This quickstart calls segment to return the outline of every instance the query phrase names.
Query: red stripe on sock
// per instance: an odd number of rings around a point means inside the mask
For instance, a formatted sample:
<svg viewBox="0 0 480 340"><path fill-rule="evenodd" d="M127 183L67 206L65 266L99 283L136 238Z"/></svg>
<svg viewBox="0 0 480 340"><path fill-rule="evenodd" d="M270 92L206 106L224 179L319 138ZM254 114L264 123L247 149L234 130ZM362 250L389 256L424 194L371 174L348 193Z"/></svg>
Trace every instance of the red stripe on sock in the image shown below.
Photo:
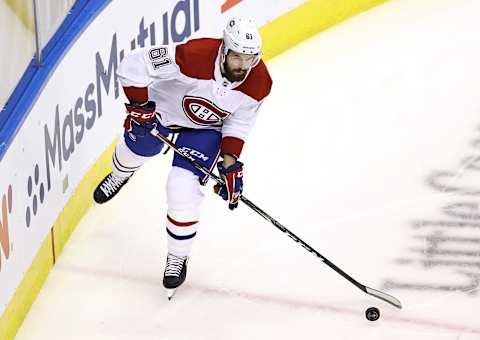
<svg viewBox="0 0 480 340"><path fill-rule="evenodd" d="M186 227L191 226L197 223L198 223L198 221L188 222L179 222L173 219L168 215L167 216L168 221L169 221L176 226L181 227Z"/></svg>

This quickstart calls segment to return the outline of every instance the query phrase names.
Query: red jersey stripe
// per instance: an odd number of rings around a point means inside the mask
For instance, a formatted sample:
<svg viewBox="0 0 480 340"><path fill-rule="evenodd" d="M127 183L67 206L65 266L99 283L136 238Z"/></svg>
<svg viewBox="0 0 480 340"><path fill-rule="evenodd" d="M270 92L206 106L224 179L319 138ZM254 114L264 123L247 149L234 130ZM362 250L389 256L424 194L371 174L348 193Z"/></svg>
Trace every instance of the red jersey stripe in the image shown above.
<svg viewBox="0 0 480 340"><path fill-rule="evenodd" d="M227 137L223 137L221 144L221 153L222 155L226 154L230 154L234 156L238 159L240 156L242 149L243 149L244 141L238 138L229 136L225 136Z"/></svg>
<svg viewBox="0 0 480 340"><path fill-rule="evenodd" d="M222 42L222 39L205 38L200 39L193 39L185 43L176 46L175 60L180 69L183 74L191 78L207 80L214 79L215 61L217 57L219 47Z"/></svg>

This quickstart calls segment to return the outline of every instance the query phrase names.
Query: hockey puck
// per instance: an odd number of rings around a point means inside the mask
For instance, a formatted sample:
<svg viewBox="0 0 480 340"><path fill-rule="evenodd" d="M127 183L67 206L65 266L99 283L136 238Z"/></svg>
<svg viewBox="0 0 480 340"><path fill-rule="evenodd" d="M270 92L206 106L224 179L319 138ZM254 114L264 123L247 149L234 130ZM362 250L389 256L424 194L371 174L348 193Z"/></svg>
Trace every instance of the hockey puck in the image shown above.
<svg viewBox="0 0 480 340"><path fill-rule="evenodd" d="M378 308L374 307L370 307L366 310L365 314L366 318L370 321L374 321L378 320L380 316L380 312Z"/></svg>

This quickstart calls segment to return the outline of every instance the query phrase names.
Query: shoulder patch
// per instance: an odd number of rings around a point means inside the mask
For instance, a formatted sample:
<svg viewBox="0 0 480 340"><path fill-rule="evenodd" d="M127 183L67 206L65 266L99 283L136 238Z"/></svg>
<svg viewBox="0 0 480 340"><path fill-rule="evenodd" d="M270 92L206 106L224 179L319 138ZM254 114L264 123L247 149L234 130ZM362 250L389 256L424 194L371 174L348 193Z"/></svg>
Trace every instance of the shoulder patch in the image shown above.
<svg viewBox="0 0 480 340"><path fill-rule="evenodd" d="M168 57L168 51L166 47L153 47L155 48L151 48L148 52L148 55L151 63L154 70L157 70L164 66L166 66L172 64L172 61L170 57Z"/></svg>
<svg viewBox="0 0 480 340"><path fill-rule="evenodd" d="M215 61L217 57L218 51L221 44L221 39L205 38L193 39L177 46L175 55L176 63L179 67L181 72L185 75L192 78L209 80L207 79L214 79Z"/></svg>
<svg viewBox="0 0 480 340"><path fill-rule="evenodd" d="M239 86L234 89L240 91L252 98L258 101L260 101L266 97L267 97L270 92L272 84L272 80L270 76L267 68L262 59L257 66L253 68L245 81Z"/></svg>

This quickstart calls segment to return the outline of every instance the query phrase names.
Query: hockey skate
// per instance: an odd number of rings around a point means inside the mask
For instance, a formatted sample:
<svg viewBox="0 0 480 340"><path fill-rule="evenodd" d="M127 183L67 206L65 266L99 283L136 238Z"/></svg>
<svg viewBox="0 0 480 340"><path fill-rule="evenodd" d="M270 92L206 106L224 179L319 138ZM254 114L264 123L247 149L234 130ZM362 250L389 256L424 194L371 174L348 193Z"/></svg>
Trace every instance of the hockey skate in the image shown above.
<svg viewBox="0 0 480 340"><path fill-rule="evenodd" d="M177 256L168 252L166 266L164 274L163 283L164 286L167 290L167 296L169 300L173 297L175 293L177 288L182 285L186 278L188 257L186 256Z"/></svg>
<svg viewBox="0 0 480 340"><path fill-rule="evenodd" d="M110 173L100 182L95 190L93 195L95 202L101 204L106 202L113 198L128 181L130 177L125 178L121 178L117 177L112 173Z"/></svg>

